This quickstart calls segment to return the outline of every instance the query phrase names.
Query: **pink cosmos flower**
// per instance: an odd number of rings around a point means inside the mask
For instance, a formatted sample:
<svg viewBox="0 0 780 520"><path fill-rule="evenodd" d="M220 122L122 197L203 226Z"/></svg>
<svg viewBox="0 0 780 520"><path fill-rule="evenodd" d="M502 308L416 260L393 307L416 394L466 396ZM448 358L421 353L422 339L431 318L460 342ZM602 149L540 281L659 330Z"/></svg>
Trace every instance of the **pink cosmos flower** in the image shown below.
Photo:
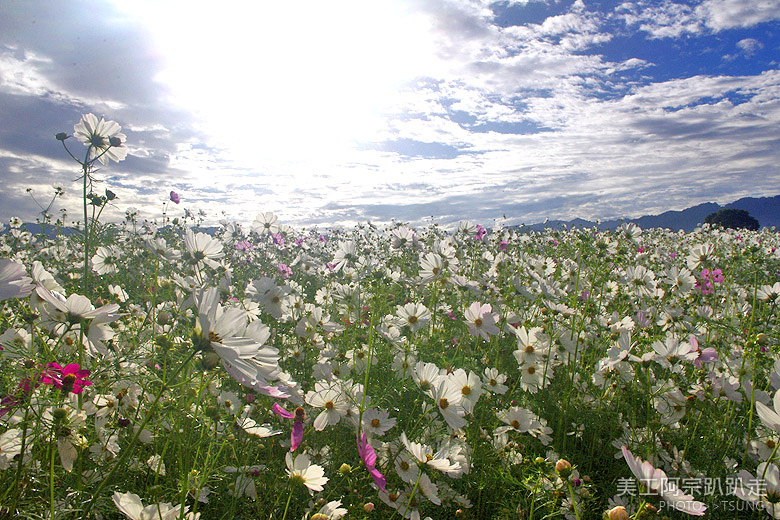
<svg viewBox="0 0 780 520"><path fill-rule="evenodd" d="M63 367L57 363L49 363L46 370L41 376L40 382L47 385L52 385L60 389L65 393L72 392L79 395L82 392L84 387L92 385L92 382L85 378L91 374L89 370L83 369L76 363L69 364Z"/></svg>
<svg viewBox="0 0 780 520"><path fill-rule="evenodd" d="M363 433L361 438L357 438L358 450L361 458L369 472L375 483L383 492L386 492L386 478L375 466L377 458L374 448L367 440L366 434Z"/></svg>
<svg viewBox="0 0 780 520"><path fill-rule="evenodd" d="M180 198L178 194L174 191L171 191L170 194L170 200L176 204L179 204L180 202Z"/></svg>
<svg viewBox="0 0 780 520"><path fill-rule="evenodd" d="M634 456L624 445L622 453L634 476L647 488L647 492L656 495L669 506L687 514L697 516L703 516L707 508L702 502L693 500L693 496L684 494L667 476L664 471L653 467L651 463Z"/></svg>
<svg viewBox="0 0 780 520"><path fill-rule="evenodd" d="M292 275L292 270L290 267L283 263L279 263L278 265L278 269L283 278L287 279L288 278Z"/></svg>
<svg viewBox="0 0 780 520"><path fill-rule="evenodd" d="M693 346L693 351L697 353L697 357L692 362L696 368L701 369L704 363L709 363L717 360L718 354L717 350L712 347L708 347L702 350L699 350L699 346L697 338L692 335L689 339L689 343Z"/></svg>

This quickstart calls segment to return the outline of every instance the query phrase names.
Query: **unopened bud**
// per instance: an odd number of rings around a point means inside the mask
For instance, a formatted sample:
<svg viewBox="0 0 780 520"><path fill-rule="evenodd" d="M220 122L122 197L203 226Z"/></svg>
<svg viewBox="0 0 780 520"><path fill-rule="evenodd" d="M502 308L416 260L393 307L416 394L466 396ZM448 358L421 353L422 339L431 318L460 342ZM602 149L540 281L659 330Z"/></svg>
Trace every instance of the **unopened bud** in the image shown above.
<svg viewBox="0 0 780 520"><path fill-rule="evenodd" d="M630 516L624 506L615 506L615 507L605 512L603 516L605 520L629 520Z"/></svg>
<svg viewBox="0 0 780 520"><path fill-rule="evenodd" d="M121 146L122 143L120 138L116 137L117 136L113 136L109 138L109 142L111 146L116 147Z"/></svg>
<svg viewBox="0 0 780 520"><path fill-rule="evenodd" d="M571 463L564 459L559 459L555 465L555 470L561 477L565 479L571 474L572 470Z"/></svg>
<svg viewBox="0 0 780 520"><path fill-rule="evenodd" d="M366 513L370 513L374 510L375 506L372 502L369 502L363 505L363 509Z"/></svg>
<svg viewBox="0 0 780 520"><path fill-rule="evenodd" d="M769 343L769 339L767 335L764 333L759 333L756 337L757 342L762 345L765 345Z"/></svg>
<svg viewBox="0 0 780 520"><path fill-rule="evenodd" d="M317 513L312 516L311 515L311 520L329 520L329 516L326 515L321 513Z"/></svg>
<svg viewBox="0 0 780 520"><path fill-rule="evenodd" d="M340 466L339 471L340 473L345 475L346 474L350 473L352 470L351 466L345 463Z"/></svg>
<svg viewBox="0 0 780 520"><path fill-rule="evenodd" d="M55 133L55 138L59 141L64 141L69 138L68 134L64 133L65 132L61 132L56 134Z"/></svg>
<svg viewBox="0 0 780 520"><path fill-rule="evenodd" d="M220 360L219 355L213 352L207 352L203 357L202 361L204 368L208 369L208 370L216 368L219 364Z"/></svg>

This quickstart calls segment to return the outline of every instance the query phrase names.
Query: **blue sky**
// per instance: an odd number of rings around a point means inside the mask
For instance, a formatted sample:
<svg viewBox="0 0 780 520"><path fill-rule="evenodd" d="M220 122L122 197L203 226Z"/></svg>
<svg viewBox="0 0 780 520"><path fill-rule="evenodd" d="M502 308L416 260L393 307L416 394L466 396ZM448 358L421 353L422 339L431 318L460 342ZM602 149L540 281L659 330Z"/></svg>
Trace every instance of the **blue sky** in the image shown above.
<svg viewBox="0 0 780 520"><path fill-rule="evenodd" d="M56 185L67 190L62 203L73 220L79 215L78 170L52 136L71 128L87 111L119 122L127 136L128 160L102 168L96 176L120 197L107 216L119 219L130 206L146 218L159 219L169 190L178 191L183 202L171 212L204 211L210 224L225 218L249 223L258 212L274 211L283 222L297 226L348 226L358 222L436 222L447 227L465 218L487 225L506 216L506 224L534 223L550 219L635 217L710 202L727 203L745 196L772 196L780 192L780 0L603 0L416 0L261 2L186 2L175 0L117 0L107 2L7 0L0 4L0 218L33 220L39 210L25 189L43 201Z"/></svg>

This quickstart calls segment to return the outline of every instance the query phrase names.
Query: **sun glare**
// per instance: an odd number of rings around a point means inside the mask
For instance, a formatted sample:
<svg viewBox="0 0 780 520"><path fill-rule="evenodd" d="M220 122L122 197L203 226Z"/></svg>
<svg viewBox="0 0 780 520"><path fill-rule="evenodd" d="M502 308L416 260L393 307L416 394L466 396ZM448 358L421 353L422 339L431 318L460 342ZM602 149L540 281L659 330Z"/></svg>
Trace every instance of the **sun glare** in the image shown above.
<svg viewBox="0 0 780 520"><path fill-rule="evenodd" d="M405 12L402 1L297 2L144 2L120 3L121 8L144 19L167 66L157 79L170 87L176 104L199 114L203 127L233 154L276 164L333 161L349 152L355 141L368 140L383 127L382 114L391 109L403 84L428 70L434 55L427 19Z"/></svg>

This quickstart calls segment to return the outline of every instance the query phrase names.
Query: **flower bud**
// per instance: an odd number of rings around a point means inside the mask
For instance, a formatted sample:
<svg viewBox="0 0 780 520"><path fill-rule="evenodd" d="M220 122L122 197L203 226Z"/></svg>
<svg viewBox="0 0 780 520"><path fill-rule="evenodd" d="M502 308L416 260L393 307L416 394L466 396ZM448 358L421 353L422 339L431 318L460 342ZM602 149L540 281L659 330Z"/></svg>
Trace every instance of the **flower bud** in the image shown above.
<svg viewBox="0 0 780 520"><path fill-rule="evenodd" d="M769 339L767 335L764 333L759 333L756 337L757 342L761 345L766 345L769 343Z"/></svg>
<svg viewBox="0 0 780 520"><path fill-rule="evenodd" d="M213 352L207 352L203 357L202 361L204 368L208 369L208 370L216 368L219 364L220 360L219 355Z"/></svg>
<svg viewBox="0 0 780 520"><path fill-rule="evenodd" d="M109 138L109 143L112 147L116 147L121 146L122 143L120 138L115 136L113 136Z"/></svg>
<svg viewBox="0 0 780 520"><path fill-rule="evenodd" d="M330 518L326 515L321 513L317 513L312 516L311 515L311 520L327 520Z"/></svg>
<svg viewBox="0 0 780 520"><path fill-rule="evenodd" d="M55 138L59 141L64 141L69 138L68 134L63 132L58 132L60 133L55 134Z"/></svg>
<svg viewBox="0 0 780 520"><path fill-rule="evenodd" d="M341 474L345 475L351 472L352 470L351 466L345 463L340 466L339 471Z"/></svg>
<svg viewBox="0 0 780 520"><path fill-rule="evenodd" d="M363 505L363 509L366 513L370 513L374 510L375 506L372 502L369 502Z"/></svg>
<svg viewBox="0 0 780 520"><path fill-rule="evenodd" d="M572 473L572 469L571 463L564 459L559 459L555 465L555 470L561 477L565 479Z"/></svg>
<svg viewBox="0 0 780 520"><path fill-rule="evenodd" d="M627 511L624 506L616 506L609 510L604 513L604 520L629 520L629 515Z"/></svg>
<svg viewBox="0 0 780 520"><path fill-rule="evenodd" d="M66 419L67 417L67 410L63 408L57 408L53 410L52 415L55 422L60 422Z"/></svg>

